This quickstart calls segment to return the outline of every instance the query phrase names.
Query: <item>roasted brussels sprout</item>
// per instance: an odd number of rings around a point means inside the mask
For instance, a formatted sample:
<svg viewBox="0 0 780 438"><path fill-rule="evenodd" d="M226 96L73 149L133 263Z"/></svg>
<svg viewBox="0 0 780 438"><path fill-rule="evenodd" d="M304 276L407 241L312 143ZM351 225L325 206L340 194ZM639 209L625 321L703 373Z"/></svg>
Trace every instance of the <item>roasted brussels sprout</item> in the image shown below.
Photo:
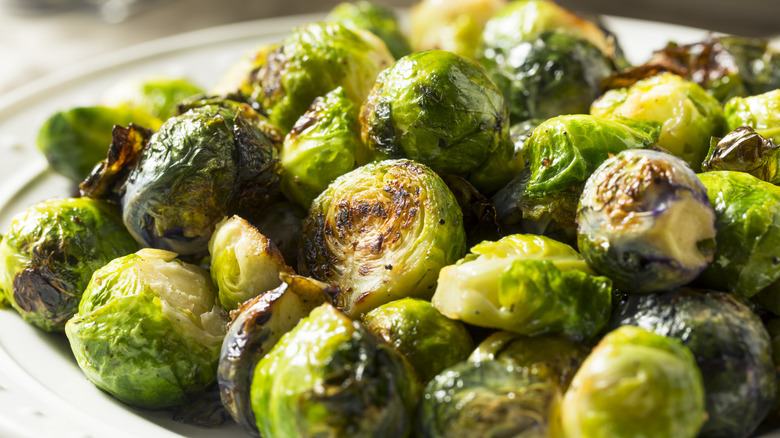
<svg viewBox="0 0 780 438"><path fill-rule="evenodd" d="M418 417L418 435L427 438L458 438L542 437L559 436L552 432L557 429L557 418L555 413L560 402L561 390L553 383L524 373L507 364L492 359L478 362L462 362L447 369L438 375L426 386L421 402Z"/></svg>
<svg viewBox="0 0 780 438"><path fill-rule="evenodd" d="M292 269L286 265L283 256L271 241L245 220L238 216L233 216L217 224L208 245L209 253L211 257L210 270L211 277L218 289L218 298L224 310L232 310L238 308L240 304L259 295L277 287L281 284L279 273L293 274Z"/></svg>
<svg viewBox="0 0 780 438"><path fill-rule="evenodd" d="M533 118L545 119L565 114L587 114L591 104L602 92L600 83L615 71L614 61L591 43L576 36L555 32L546 32L531 40L520 42L506 52L483 47L477 58L505 97L512 121L521 121Z"/></svg>
<svg viewBox="0 0 780 438"><path fill-rule="evenodd" d="M529 337L505 331L499 331L491 335L479 344L469 357L469 361L480 362L490 360L494 360L508 364L514 368L544 381L550 381L563 390L567 388L579 367L591 349L582 344L574 343L562 336L544 335Z"/></svg>
<svg viewBox="0 0 780 438"><path fill-rule="evenodd" d="M702 171L738 171L748 173L762 180L775 184L780 184L780 148L771 141L765 138L748 126L741 126L729 132L724 138L713 137L711 140L710 149L707 156L702 164Z"/></svg>
<svg viewBox="0 0 780 438"><path fill-rule="evenodd" d="M704 407L704 393L701 374L690 351L677 340L652 333L638 327L623 326L607 334L588 357L576 374L571 385L565 394L560 411L564 434L567 438L586 437L617 437L692 438L696 436L705 418Z"/></svg>
<svg viewBox="0 0 780 438"><path fill-rule="evenodd" d="M613 316L612 326L630 325L637 326L658 334L678 339L684 345L690 349L703 376L707 420L699 433L699 437L744 438L750 436L769 411L775 398L776 382L770 338L761 320L746 306L729 294L688 289L673 292L640 296L629 296L618 305Z"/></svg>
<svg viewBox="0 0 780 438"><path fill-rule="evenodd" d="M646 293L666 290L689 283L705 269L713 259L715 248L715 215L707 197L707 191L695 174L682 160L667 153L649 150L626 150L604 162L587 181L577 210L578 232L578 247L592 268L612 278L618 288L637 293Z"/></svg>
<svg viewBox="0 0 780 438"><path fill-rule="evenodd" d="M425 384L441 371L466 359L473 349L473 341L462 322L447 318L440 313L428 301L411 298L404 298L380 306L364 315L363 321L368 328L388 342L409 361L421 382Z"/></svg>
<svg viewBox="0 0 780 438"><path fill-rule="evenodd" d="M621 117L659 121L663 124L657 144L686 161L694 171L698 171L709 147L710 138L720 133L723 123L723 113L720 103L700 86L671 73L663 73L637 82L629 87L611 90L595 101L591 107L591 114L601 117Z"/></svg>
<svg viewBox="0 0 780 438"><path fill-rule="evenodd" d="M731 131L741 126L748 126L754 129L764 137L770 140L775 144L780 144L780 88L762 94L745 97L735 97L725 103L724 114L727 130ZM778 74L780 77L780 55L778 55Z"/></svg>
<svg viewBox="0 0 780 438"><path fill-rule="evenodd" d="M715 226L717 230L717 247L712 264L698 278L697 283L716 290L725 290L743 298L752 297L775 282L780 278L780 266L777 262L780 254L780 188L743 172L718 171L702 173L699 177L706 189L710 203L715 213Z"/></svg>
<svg viewBox="0 0 780 438"><path fill-rule="evenodd" d="M217 301L217 293L206 271L178 260L175 253L154 249L144 249L136 253L115 259L97 271L84 292L77 314L66 323L65 332L76 360L90 382L124 402L138 407L157 408L182 404L211 386L215 381L220 349L226 329L227 317Z"/></svg>
<svg viewBox="0 0 780 438"><path fill-rule="evenodd" d="M222 96L248 102L254 109L262 111L262 85L259 78L260 69L264 66L270 53L278 49L279 44L264 44L248 52L225 71L215 85L209 90L208 94L214 96Z"/></svg>
<svg viewBox="0 0 780 438"><path fill-rule="evenodd" d="M251 386L252 406L260 433L264 437L341 436L406 437L412 427L412 415L417 403L418 388L409 365L393 348L359 323L351 320L328 303L316 308L291 331L286 334L258 363Z"/></svg>
<svg viewBox="0 0 780 438"><path fill-rule="evenodd" d="M115 124L124 126L133 123L152 129L157 129L162 122L140 110L122 107L96 106L98 107L79 107L55 113L45 121L38 133L37 146L54 170L76 183L83 181L96 165L105 159L112 140L112 130Z"/></svg>
<svg viewBox="0 0 780 438"><path fill-rule="evenodd" d="M413 5L409 14L409 18L411 30L410 41L415 51L435 49L444 50L466 57L473 58L486 22L505 4L507 0L423 0Z"/></svg>
<svg viewBox="0 0 780 438"><path fill-rule="evenodd" d="M606 325L611 307L611 282L608 278L596 276L581 256L570 246L542 236L526 235L510 235L496 242L483 242L471 248L471 253L457 263L441 270L432 303L445 316L478 326L501 329L525 335L535 335L547 333L560 333L576 340L589 339Z"/></svg>
<svg viewBox="0 0 780 438"><path fill-rule="evenodd" d="M387 160L383 162L368 164L338 178L314 201L304 224L299 251L299 273L338 285L343 290L337 305L352 317L365 313L385 303L404 297L431 298L441 268L455 262L466 250L461 212L451 192L439 176L425 166L406 160Z"/></svg>
<svg viewBox="0 0 780 438"><path fill-rule="evenodd" d="M284 171L281 182L281 190L290 199L307 208L316 197L337 177L354 169L356 164L356 156L360 140L359 135L358 111L340 87L323 96L315 99L308 111L299 119L285 138L280 158Z"/></svg>
<svg viewBox="0 0 780 438"><path fill-rule="evenodd" d="M47 331L62 331L68 319L76 313L82 294L94 271L115 258L132 253L138 249L138 245L126 230L115 207L106 202L85 198L53 199L33 205L13 218L11 224L0 242L0 289L3 295L22 316L25 320Z"/></svg>
<svg viewBox="0 0 780 438"><path fill-rule="evenodd" d="M124 107L138 109L151 116L164 120L176 114L178 104L187 99L204 94L204 90L187 78L156 77L143 80L134 79L121 82L109 89L103 97L103 104L114 107ZM127 123L116 123L122 125Z"/></svg>
<svg viewBox="0 0 780 438"><path fill-rule="evenodd" d="M484 191L494 191L510 180L522 168L523 162L513 162L514 149L509 137L508 112L501 93L475 62L446 51L431 50L412 54L397 61L393 66L381 73L362 108L360 117L363 143L369 150L369 159L408 158L429 166L435 171L463 176L477 188Z"/></svg>
<svg viewBox="0 0 780 438"><path fill-rule="evenodd" d="M370 32L358 29L351 29L339 23L312 23L296 29L284 39L279 47L268 55L265 63L259 70L258 78L262 88L262 106L267 112L272 123L287 132L311 104L315 98L341 86L349 99L357 106L361 105L374 83L379 72L392 64L394 59L381 39Z"/></svg>
<svg viewBox="0 0 780 438"><path fill-rule="evenodd" d="M301 319L307 316L315 308L326 302L331 302L331 297L339 291L321 282L301 276L282 274L283 283L275 289L244 303L236 312L222 344L217 377L222 403L233 418L245 430L254 436L259 436L256 419L251 404L250 388L256 365L262 357L270 351L283 335L293 329Z"/></svg>
<svg viewBox="0 0 780 438"><path fill-rule="evenodd" d="M409 43L400 28L397 15L392 10L367 1L360 1L353 3L347 2L341 3L332 9L325 20L331 22L338 22L348 26L369 31L378 36L383 41L394 58L398 59L408 54L412 51Z"/></svg>

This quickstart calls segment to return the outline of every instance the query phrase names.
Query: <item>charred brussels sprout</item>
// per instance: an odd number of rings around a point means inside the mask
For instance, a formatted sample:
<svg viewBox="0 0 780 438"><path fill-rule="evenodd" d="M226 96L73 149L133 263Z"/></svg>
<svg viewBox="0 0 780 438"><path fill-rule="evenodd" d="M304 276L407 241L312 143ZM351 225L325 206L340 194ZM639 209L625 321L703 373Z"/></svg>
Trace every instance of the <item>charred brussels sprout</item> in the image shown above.
<svg viewBox="0 0 780 438"><path fill-rule="evenodd" d="M410 362L422 384L426 383L442 370L466 359L473 349L472 339L461 322L446 318L433 307L430 302L418 299L404 298L380 306L365 315L362 320L370 329L388 342Z"/></svg>
<svg viewBox="0 0 780 438"><path fill-rule="evenodd" d="M124 126L133 123L152 129L158 128L162 122L140 110L122 107L114 108L106 106L80 107L58 112L45 121L38 134L37 143L39 150L43 153L54 170L76 183L81 182L99 162L105 159L112 140L112 131L115 124Z"/></svg>
<svg viewBox="0 0 780 438"><path fill-rule="evenodd" d="M313 200L337 177L354 169L358 145L360 141L357 109L347 97L342 88L337 88L323 97L318 97L306 113L299 119L285 138L280 158L285 171L282 176L281 189L284 194L307 209Z"/></svg>
<svg viewBox="0 0 780 438"><path fill-rule="evenodd" d="M142 80L131 80L119 83L108 91L103 98L106 105L117 107L124 107L138 109L154 117L165 120L177 113L177 105L185 100L204 93L202 89L191 81L185 78L177 78L159 77ZM141 124L140 120L135 122ZM122 125L127 123L116 123Z"/></svg>
<svg viewBox="0 0 780 438"><path fill-rule="evenodd" d="M713 259L715 248L715 215L707 197L707 191L693 172L682 160L669 154L648 150L627 150L604 162L589 179L584 189L578 210L578 247L594 270L613 278L617 287L638 293L643 293L667 290L690 282L706 268Z"/></svg>
<svg viewBox="0 0 780 438"><path fill-rule="evenodd" d="M266 64L268 56L278 48L279 44L265 44L254 49L248 52L225 71L215 85L209 90L208 94L215 96L231 96L236 99L241 101L245 101L252 105L255 109L261 110L262 102L262 85L259 78L260 69Z"/></svg>
<svg viewBox="0 0 780 438"><path fill-rule="evenodd" d="M252 406L261 435L266 437L293 438L307 436L406 437L411 429L412 412L416 406L418 391L411 369L405 360L387 344L362 325L352 320L329 304L324 304L314 310L291 331L284 335L277 345L262 358L256 367L251 386Z"/></svg>
<svg viewBox="0 0 780 438"><path fill-rule="evenodd" d="M115 207L105 202L86 198L71 198L46 201L34 205L15 217L0 243L0 265L3 269L0 278L0 289L5 297L22 316L27 321L45 330L52 331L62 331L68 319L76 313L82 294L94 271L115 258L132 253L139 248L125 228Z"/></svg>
<svg viewBox="0 0 780 438"><path fill-rule="evenodd" d="M252 410L250 389L255 368L260 359L272 349L283 335L293 329L301 319L307 316L315 308L331 300L331 296L339 291L319 281L299 276L282 274L283 283L275 289L244 303L237 311L229 327L222 345L217 376L222 403L233 418L245 430L254 436L259 436L256 419Z"/></svg>
<svg viewBox="0 0 780 438"><path fill-rule="evenodd" d="M471 248L471 253L457 263L442 269L432 303L445 316L478 326L501 329L525 335L536 335L546 333L561 333L575 340L589 339L606 325L611 307L611 281L605 277L596 276L581 256L570 246L542 236L524 235L510 235L496 242L483 242Z"/></svg>
<svg viewBox="0 0 780 438"><path fill-rule="evenodd" d="M717 171L703 173L698 176L706 188L710 203L715 213L717 233L717 247L712 264L704 271L698 280L704 286L718 290L725 290L744 298L752 297L775 282L780 278L780 265L776 262L780 256L780 196L780 188L743 172Z"/></svg>
<svg viewBox="0 0 780 438"><path fill-rule="evenodd" d="M692 438L696 436L705 418L704 407L704 393L701 374L690 351L677 340L652 333L638 327L624 326L613 331L606 335L584 362L566 393L561 408L561 414L564 434L567 438L616 437Z"/></svg>
<svg viewBox="0 0 780 438"><path fill-rule="evenodd" d="M749 126L755 130L764 137L770 140L775 144L780 144L780 88L763 94L745 97L736 97L728 101L724 107L724 113L727 130L733 130L741 126ZM778 73L780 76L780 66L778 66Z"/></svg>
<svg viewBox="0 0 780 438"><path fill-rule="evenodd" d="M620 117L658 121L663 124L657 144L686 161L697 172L709 148L710 137L719 133L723 123L723 113L720 103L700 86L671 73L665 73L641 80L627 88L610 90L591 105L591 114L601 117Z"/></svg>
<svg viewBox="0 0 780 438"><path fill-rule="evenodd" d="M765 138L748 126L741 126L729 132L724 138L712 137L710 148L707 156L702 164L702 171L738 171L748 173L762 180L775 184L780 184L780 148L771 141Z"/></svg>
<svg viewBox="0 0 780 438"><path fill-rule="evenodd" d="M456 261L466 250L462 214L452 193L439 176L425 166L406 160L388 160L363 166L338 178L314 201L304 224L299 251L299 272L310 275L319 280L334 283L342 289L338 304L349 315L354 317L393 300L405 297L429 298L432 294L441 268Z"/></svg>
<svg viewBox="0 0 780 438"><path fill-rule="evenodd" d="M521 372L506 364L495 360L486 360L479 362L463 362L445 370L433 379L426 387L421 402L418 417L418 435L427 438L461 438L542 437L557 436L553 431L557 429L556 410L560 402L561 392L555 384Z"/></svg>
<svg viewBox="0 0 780 438"><path fill-rule="evenodd" d="M507 102L511 120L520 121L535 118L545 119L565 114L579 114L588 113L591 103L601 95L601 82L612 74L615 70L613 61L590 42L564 33L546 32L533 39L521 42L513 47L506 53L498 52L484 48L478 58L488 75L502 92Z"/></svg>
<svg viewBox="0 0 780 438"><path fill-rule="evenodd" d="M227 319L217 301L217 293L206 271L178 260L175 253L153 249L145 249L133 254L115 259L97 271L84 292L77 314L66 324L65 331L77 362L90 382L124 402L138 407L157 408L182 404L215 383L220 347L224 336Z"/></svg>
<svg viewBox="0 0 780 438"><path fill-rule="evenodd" d="M522 163L513 163L514 149L509 137L508 112L501 93L475 62L446 51L429 50L404 57L380 75L362 108L360 117L363 143L369 150L369 159L407 158L423 163L439 173L450 173L465 177L480 190L489 191L498 189L522 168Z"/></svg>
<svg viewBox="0 0 780 438"><path fill-rule="evenodd" d="M699 437L742 438L750 436L769 411L775 398L776 382L770 337L760 319L747 307L729 294L684 289L674 292L641 296L630 296L620 303L613 316L613 326L634 325L664 336L675 338L690 349L701 371L703 379L707 420L699 433Z"/></svg>
<svg viewBox="0 0 780 438"><path fill-rule="evenodd" d="M409 54L412 50L409 43L401 30L396 14L391 10L367 1L359 1L355 3L344 2L333 8L325 20L332 22L339 22L348 26L369 31L378 36L386 45L393 57L397 59Z"/></svg>
<svg viewBox="0 0 780 438"><path fill-rule="evenodd" d="M209 242L209 252L211 256L210 272L211 277L218 289L219 301L224 309L231 310L238 308L240 304L280 285L279 273L293 274L292 269L286 265L282 255L273 243L253 226L238 216L234 216L217 224Z"/></svg>
<svg viewBox="0 0 780 438"><path fill-rule="evenodd" d="M268 55L266 62L260 69L258 78L262 86L262 107L268 112L271 122L288 132L295 122L306 110L315 98L341 86L349 99L358 107L362 103L374 83L379 72L392 64L394 59L383 42L373 34L367 31L349 28L339 23L313 23L296 29L284 39L279 47Z"/></svg>

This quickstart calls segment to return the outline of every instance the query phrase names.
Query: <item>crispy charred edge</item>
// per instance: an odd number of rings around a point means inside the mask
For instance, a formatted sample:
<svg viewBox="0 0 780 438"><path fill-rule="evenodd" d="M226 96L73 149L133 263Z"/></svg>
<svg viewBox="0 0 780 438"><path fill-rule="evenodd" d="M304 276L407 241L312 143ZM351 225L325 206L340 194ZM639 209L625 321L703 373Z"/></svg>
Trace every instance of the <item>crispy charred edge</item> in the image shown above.
<svg viewBox="0 0 780 438"><path fill-rule="evenodd" d="M153 131L131 123L128 127L114 126L113 131L113 139L108 150L107 158L96 166L91 173L79 186L80 196L98 199L105 199L118 202L121 190L129 174L136 166L143 152L148 146Z"/></svg>
<svg viewBox="0 0 780 438"><path fill-rule="evenodd" d="M260 211L272 201L279 193L278 187L281 180L282 167L274 141L262 130L257 128L243 112L238 112L235 119L233 136L234 142L233 154L236 165L236 175L235 186L229 204L239 213Z"/></svg>
<svg viewBox="0 0 780 438"><path fill-rule="evenodd" d="M279 47L272 51L267 56L266 63L257 71L256 78L261 85L261 96L263 100L263 104L267 107L267 103L279 101L286 93L282 85L283 72L286 68L288 62L288 58L284 50L284 45L280 45Z"/></svg>
<svg viewBox="0 0 780 438"><path fill-rule="evenodd" d="M765 181L771 181L777 173L777 165L768 165L773 155L780 148L770 140L763 137L752 128L748 126L740 126L732 131L722 138L712 137L712 151L702 164L702 171L727 170L740 171L749 173Z"/></svg>
<svg viewBox="0 0 780 438"><path fill-rule="evenodd" d="M320 122L322 113L325 109L325 100L322 96L318 96L307 110L296 122L287 136L287 140L293 140L304 132L309 128Z"/></svg>
<svg viewBox="0 0 780 438"><path fill-rule="evenodd" d="M403 154L400 142L400 138L392 122L392 103L382 98L387 71L383 71L380 75L361 109L359 116L363 143L371 150L376 150L392 158L401 158Z"/></svg>
<svg viewBox="0 0 780 438"><path fill-rule="evenodd" d="M180 116L190 110L200 108L206 106L215 106L233 111L237 114L242 114L258 128L273 143L277 150L281 150L284 134L280 129L267 120L263 113L256 105L251 102L244 102L236 99L235 96L203 96L185 101L177 105L177 112Z"/></svg>
<svg viewBox="0 0 780 438"><path fill-rule="evenodd" d="M60 330L64 328L66 322L75 314L79 297L64 284L57 280L56 276L47 269L29 265L15 276L13 282L13 299L25 317L33 317L39 327L49 330Z"/></svg>

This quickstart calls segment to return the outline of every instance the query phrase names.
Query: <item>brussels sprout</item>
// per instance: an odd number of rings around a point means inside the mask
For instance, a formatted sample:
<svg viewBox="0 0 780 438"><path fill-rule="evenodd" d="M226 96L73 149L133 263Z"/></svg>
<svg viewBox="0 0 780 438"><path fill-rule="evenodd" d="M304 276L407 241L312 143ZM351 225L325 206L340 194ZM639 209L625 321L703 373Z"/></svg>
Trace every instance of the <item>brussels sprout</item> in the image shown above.
<svg viewBox="0 0 780 438"><path fill-rule="evenodd" d="M576 36L555 32L546 32L531 40L520 42L507 52L492 50L484 47L478 58L488 75L502 92L507 102L511 120L520 121L535 118L545 119L564 114L588 113L591 104L601 93L601 82L612 74L615 70L614 62L594 45Z"/></svg>
<svg viewBox="0 0 780 438"><path fill-rule="evenodd" d="M611 305L611 282L608 278L595 276L582 257L570 246L542 236L526 235L510 235L496 242L483 242L471 248L471 253L457 263L441 270L432 303L445 316L478 326L500 329L526 335L536 335L546 333L561 333L575 340L589 339L607 324Z"/></svg>
<svg viewBox="0 0 780 438"><path fill-rule="evenodd" d="M266 63L268 56L273 52L278 49L279 44L266 44L248 52L239 60L229 67L215 85L209 90L209 94L215 96L222 96L248 102L255 110L261 110L262 94L262 85L259 78L259 71Z"/></svg>
<svg viewBox="0 0 780 438"><path fill-rule="evenodd" d="M338 436L405 437L411 429L412 413L416 406L418 389L411 369L405 360L387 344L362 325L353 321L328 303L316 308L291 331L286 334L257 364L251 386L252 406L261 435L266 437L293 438L305 436Z"/></svg>
<svg viewBox="0 0 780 438"><path fill-rule="evenodd" d="M719 133L723 123L723 113L719 102L698 85L671 73L663 73L637 82L628 88L610 90L591 105L591 114L602 117L621 117L659 121L663 124L657 144L686 161L697 172L709 148L709 138Z"/></svg>
<svg viewBox="0 0 780 438"><path fill-rule="evenodd" d="M270 120L286 132L290 130L295 122L306 110L315 98L341 86L349 99L357 106L361 105L374 83L379 72L392 64L394 59L383 42L371 32L349 28L339 23L312 23L296 29L284 39L279 47L268 55L266 62L260 69L258 77L262 87L262 107L268 112Z"/></svg>
<svg viewBox="0 0 780 438"><path fill-rule="evenodd" d="M134 79L118 83L113 88L109 89L103 97L104 104L114 107L124 107L138 109L151 116L164 120L176 114L177 105L184 100L205 93L200 87L188 79L181 78L158 77L142 80Z"/></svg>
<svg viewBox="0 0 780 438"><path fill-rule="evenodd" d="M362 108L360 117L363 143L369 149L370 159L396 158L408 158L426 165L440 173L451 173L465 177L479 190L490 191L498 189L522 168L522 162L513 162L513 146L508 136L509 130L507 109L500 92L475 62L446 51L431 50L412 54L396 62L393 66L381 73Z"/></svg>
<svg viewBox="0 0 780 438"><path fill-rule="evenodd" d="M339 4L332 9L325 20L332 22L338 22L350 27L367 30L378 36L383 41L394 58L398 59L412 52L409 42L401 31L397 15L390 9L365 1L359 1L355 3L344 2Z"/></svg>
<svg viewBox="0 0 780 438"><path fill-rule="evenodd" d="M769 286L780 278L780 264L776 263L780 255L780 188L743 172L717 171L700 174L699 177L706 188L710 203L715 213L715 226L717 230L717 247L712 264L703 272L697 281L705 287L720 290L725 290L744 298L752 297Z"/></svg>
<svg viewBox="0 0 780 438"><path fill-rule="evenodd" d="M775 369L772 360L772 347L769 336L761 320L747 307L729 294L683 289L678 291L644 296L630 296L620 303L613 316L612 326L630 325L637 326L658 334L678 339L684 345L690 349L702 374L704 386L707 420L699 433L700 437L744 438L750 436L769 411L775 398L776 384Z"/></svg>
<svg viewBox="0 0 780 438"><path fill-rule="evenodd" d="M595 270L612 278L616 286L631 292L640 293L662 291L686 284L698 276L712 261L715 249L715 214L710 206L704 185L682 160L669 154L650 150L626 150L604 162L588 180L584 189L577 212L578 230L578 247L588 262Z"/></svg>
<svg viewBox="0 0 780 438"><path fill-rule="evenodd" d="M726 128L730 131L744 125L751 127L764 137L770 140L775 144L780 144L780 88L762 94L745 97L735 97L725 103L724 110ZM780 76L780 66L778 64L778 73ZM780 64L780 56L777 61Z"/></svg>
<svg viewBox="0 0 780 438"><path fill-rule="evenodd" d="M298 241L302 232L302 225L307 215L307 211L297 204L289 201L284 201L271 204L258 216L253 218L253 222L258 230L259 230L272 241L282 254L286 262L290 266L298 266L297 258L298 248Z"/></svg>
<svg viewBox="0 0 780 438"><path fill-rule="evenodd" d="M505 4L507 0L423 0L413 5L409 14L409 18L411 30L410 41L415 51L434 49L445 50L466 57L473 58L486 22Z"/></svg>
<svg viewBox="0 0 780 438"><path fill-rule="evenodd" d="M546 120L535 129L525 143L524 154L529 163L531 174L526 190L527 196L535 198L551 195L555 192L578 186L585 182L601 163L612 155L627 149L649 148L655 144L659 134L659 127L657 122L624 119L616 120L609 120L587 115L567 115Z"/></svg>
<svg viewBox="0 0 780 438"><path fill-rule="evenodd" d="M14 217L0 244L0 289L3 295L22 316L25 320L47 331L62 331L68 319L76 313L82 294L94 271L115 258L135 252L138 246L125 228L115 207L105 202L86 198L71 198L46 201L31 206L25 211Z"/></svg>
<svg viewBox="0 0 780 438"><path fill-rule="evenodd" d="M705 418L704 409L704 392L701 374L690 351L677 340L652 333L638 327L623 326L607 334L585 361L575 376L571 385L565 394L561 407L561 415L564 433L567 438L588 437L615 437L692 438L696 436Z"/></svg>
<svg viewBox="0 0 780 438"><path fill-rule="evenodd" d="M582 344L576 344L565 338L559 336L545 335L530 337L504 331L494 333L479 344L469 357L469 361L478 362L493 360L505 363L532 376L544 381L550 381L564 390L568 387L574 375L590 350Z"/></svg>
<svg viewBox="0 0 780 438"><path fill-rule="evenodd" d="M292 269L286 265L282 255L273 243L253 226L239 216L232 216L217 224L208 245L209 252L211 256L210 271L211 277L218 289L219 301L224 309L231 310L238 308L240 304L280 285L279 273L293 274Z"/></svg>
<svg viewBox="0 0 780 438"><path fill-rule="evenodd" d="M779 166L780 162L780 148L748 126L741 126L729 132L724 138L712 137L710 148L707 156L702 164L702 171L739 171L748 173L762 180L775 184L780 184Z"/></svg>
<svg viewBox="0 0 780 438"><path fill-rule="evenodd" d="M461 322L449 319L440 313L427 301L411 298L404 298L380 306L364 315L363 321L368 328L388 342L410 362L422 384L426 383L443 370L466 359L473 349L473 342L467 330Z"/></svg>
<svg viewBox="0 0 780 438"><path fill-rule="evenodd" d="M441 268L455 262L466 250L462 214L451 192L439 176L426 167L408 160L387 160L379 163L368 164L338 178L314 201L304 224L299 249L299 272L322 281L334 283L344 290L337 304L349 315L354 317L393 300L405 297L431 298Z"/></svg>
<svg viewBox="0 0 780 438"><path fill-rule="evenodd" d="M37 141L38 147L54 170L76 183L81 182L99 162L105 159L112 139L112 130L115 125L126 125L134 123L156 130L162 122L141 110L122 107L117 108L99 106L97 107L79 107L57 112L46 120L39 131Z"/></svg>
<svg viewBox="0 0 780 438"><path fill-rule="evenodd" d="M227 215L238 214L251 217L262 211L275 193L282 169L278 160L275 144L269 136L256 126L255 113L247 107L233 106L206 105L194 108L181 115L168 119L147 143L139 147L139 141L114 142L107 161L98 168L81 190L89 196L106 196L105 192L117 194L122 208L124 223L141 245L177 251L181 255L204 255L215 225ZM101 189L102 179L112 180L115 175L117 180L109 184L113 188ZM89 187L99 187L95 194Z"/></svg>
<svg viewBox="0 0 780 438"><path fill-rule="evenodd" d="M556 412L561 396L560 390L555 384L518 371L506 364L493 360L476 362L463 362L447 369L434 378L425 388L418 415L418 434L427 438L469 438L473 437L488 438L515 437L543 438L557 435Z"/></svg>
<svg viewBox="0 0 780 438"><path fill-rule="evenodd" d="M452 174L442 174L442 178L452 192L463 214L463 222L468 246L474 245L484 240L497 240L506 235L497 221L495 209L490 201L472 185L463 178Z"/></svg>
<svg viewBox="0 0 780 438"><path fill-rule="evenodd" d="M262 357L270 351L283 335L293 329L301 319L309 315L310 311L331 299L339 291L323 283L301 276L282 274L283 283L275 289L244 303L235 314L222 344L217 377L222 403L242 428L254 436L259 436L256 419L252 410L250 389L255 367Z"/></svg>
<svg viewBox="0 0 780 438"><path fill-rule="evenodd" d="M299 119L285 138L280 158L284 171L281 182L281 190L290 199L307 208L316 197L337 177L354 169L356 161L357 146L360 141L357 110L340 87L323 96L315 99L308 111Z"/></svg>
<svg viewBox="0 0 780 438"><path fill-rule="evenodd" d="M182 404L211 386L215 381L221 343L225 334L227 319L217 300L217 293L206 271L178 260L175 253L153 249L144 249L136 253L115 259L95 272L83 295L76 315L66 323L65 332L76 360L90 382L124 402L138 407L157 408Z"/></svg>

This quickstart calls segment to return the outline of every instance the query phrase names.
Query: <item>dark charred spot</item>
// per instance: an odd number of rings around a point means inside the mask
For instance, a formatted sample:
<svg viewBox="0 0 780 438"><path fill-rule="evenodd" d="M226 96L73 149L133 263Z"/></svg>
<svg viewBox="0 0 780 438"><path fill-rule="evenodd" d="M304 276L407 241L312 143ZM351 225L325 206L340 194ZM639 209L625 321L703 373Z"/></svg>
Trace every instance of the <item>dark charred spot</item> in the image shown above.
<svg viewBox="0 0 780 438"><path fill-rule="evenodd" d="M62 327L75 311L78 302L74 294L61 284L52 278L53 274L34 267L28 267L16 275L13 282L13 290L14 300L23 311L45 317L53 327Z"/></svg>
<svg viewBox="0 0 780 438"><path fill-rule="evenodd" d="M446 148L447 144L447 142L443 139L440 138L438 141L438 147L442 148Z"/></svg>
<svg viewBox="0 0 780 438"><path fill-rule="evenodd" d="M541 161L542 166L547 167L549 167L551 164L551 160L547 157L543 157Z"/></svg>
<svg viewBox="0 0 780 438"><path fill-rule="evenodd" d="M377 236L374 241L369 244L369 250L373 253L380 253L382 250L382 248L384 240L384 235L382 234L377 235Z"/></svg>
<svg viewBox="0 0 780 438"><path fill-rule="evenodd" d="M360 275L365 276L366 276L370 274L372 270L372 267L369 265L362 265L359 269L358 271Z"/></svg>
<svg viewBox="0 0 780 438"><path fill-rule="evenodd" d="M443 219L439 219L438 223L441 225L445 225L446 221L442 218Z"/></svg>
<svg viewBox="0 0 780 438"><path fill-rule="evenodd" d="M83 221L79 216L73 216L73 221L78 224L81 225L83 225L84 222Z"/></svg>
<svg viewBox="0 0 780 438"><path fill-rule="evenodd" d="M392 264L387 264L383 267L387 270L392 270L393 267Z"/></svg>

